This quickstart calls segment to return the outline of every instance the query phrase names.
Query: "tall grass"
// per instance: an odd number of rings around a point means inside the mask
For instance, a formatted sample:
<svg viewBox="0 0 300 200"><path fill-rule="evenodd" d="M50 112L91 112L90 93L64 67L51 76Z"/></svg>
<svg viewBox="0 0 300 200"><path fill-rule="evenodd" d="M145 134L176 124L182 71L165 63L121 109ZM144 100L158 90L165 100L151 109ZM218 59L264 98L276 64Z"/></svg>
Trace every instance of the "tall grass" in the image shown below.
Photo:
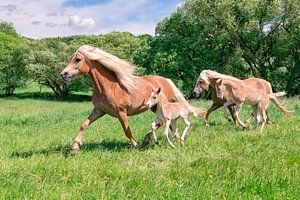
<svg viewBox="0 0 300 200"><path fill-rule="evenodd" d="M70 156L68 152L81 123L93 108L91 102L81 99L70 99L66 101L53 98L49 101L45 98L22 96L0 99L0 199L7 199L300 199L300 178L299 174L300 156L300 99L284 99L285 106L296 111L292 118L286 118L272 104L269 109L269 113L274 123L265 126L263 134L247 129L245 130L226 121L223 117L222 108L210 115L210 128L203 127L203 119L190 117L192 126L188 133L185 146L180 148L179 143L175 143L177 148L171 149L162 136L162 128L158 132L160 145L151 144L149 148L144 150L136 150L131 148L117 119L106 115L90 126L86 131L82 148L76 156ZM135 138L141 142L144 136L149 130L150 124L156 116L150 112L146 112L129 118L129 122ZM193 105L208 108L212 102L206 101L192 101ZM246 118L249 111L245 108L241 118Z"/></svg>

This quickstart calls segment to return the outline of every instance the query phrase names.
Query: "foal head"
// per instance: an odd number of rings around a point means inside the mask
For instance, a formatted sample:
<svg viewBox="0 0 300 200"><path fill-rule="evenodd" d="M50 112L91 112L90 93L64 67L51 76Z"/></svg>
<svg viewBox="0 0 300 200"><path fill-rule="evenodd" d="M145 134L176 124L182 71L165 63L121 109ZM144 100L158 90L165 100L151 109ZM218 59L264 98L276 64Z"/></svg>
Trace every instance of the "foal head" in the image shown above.
<svg viewBox="0 0 300 200"><path fill-rule="evenodd" d="M224 92L226 89L225 85L223 83L223 79L217 79L216 82L215 86L216 90L216 94L218 99L223 99L224 97Z"/></svg>
<svg viewBox="0 0 300 200"><path fill-rule="evenodd" d="M161 91L161 88L160 88L156 91L152 90L152 92L149 98L146 102L147 103L145 103L148 108L150 108L157 104L159 101L159 95Z"/></svg>
<svg viewBox="0 0 300 200"><path fill-rule="evenodd" d="M68 65L64 68L60 74L62 78L66 81L70 81L72 79L82 74L88 73L90 69L88 64L85 58L81 53L77 52L76 52L74 56L73 55Z"/></svg>

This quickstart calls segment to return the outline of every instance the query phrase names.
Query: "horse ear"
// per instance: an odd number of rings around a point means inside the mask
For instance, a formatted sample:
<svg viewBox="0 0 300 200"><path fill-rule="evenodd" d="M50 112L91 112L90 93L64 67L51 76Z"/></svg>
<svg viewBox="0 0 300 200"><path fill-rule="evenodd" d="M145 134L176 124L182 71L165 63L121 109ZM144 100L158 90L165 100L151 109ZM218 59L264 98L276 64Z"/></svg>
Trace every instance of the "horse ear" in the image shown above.
<svg viewBox="0 0 300 200"><path fill-rule="evenodd" d="M218 79L217 79L216 83L219 84L223 83L222 82L222 79L220 78Z"/></svg>
<svg viewBox="0 0 300 200"><path fill-rule="evenodd" d="M161 88L159 87L156 93L159 94L161 92Z"/></svg>

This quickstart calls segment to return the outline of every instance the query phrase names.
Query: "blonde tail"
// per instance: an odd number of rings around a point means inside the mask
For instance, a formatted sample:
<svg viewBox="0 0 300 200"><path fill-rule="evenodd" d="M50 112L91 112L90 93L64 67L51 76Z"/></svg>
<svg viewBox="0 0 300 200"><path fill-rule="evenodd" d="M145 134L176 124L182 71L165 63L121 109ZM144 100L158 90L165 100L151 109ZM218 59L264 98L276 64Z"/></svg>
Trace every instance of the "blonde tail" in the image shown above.
<svg viewBox="0 0 300 200"><path fill-rule="evenodd" d="M278 93L273 93L273 95L274 95L278 98L285 96L286 96L286 92L276 92Z"/></svg>
<svg viewBox="0 0 300 200"><path fill-rule="evenodd" d="M277 98L277 96L275 94L278 94L276 93L274 94L270 94L269 95L270 100L278 107L280 111L284 113L286 116L291 117L293 114L293 112L288 110L283 107Z"/></svg>
<svg viewBox="0 0 300 200"><path fill-rule="evenodd" d="M190 105L184 97L184 96L176 86L171 79L167 79L167 81L168 81L170 85L173 90L174 93L177 100L185 106L186 106L189 111L189 113L194 115L195 116L200 116L204 117L206 113L207 112L203 109L194 107Z"/></svg>

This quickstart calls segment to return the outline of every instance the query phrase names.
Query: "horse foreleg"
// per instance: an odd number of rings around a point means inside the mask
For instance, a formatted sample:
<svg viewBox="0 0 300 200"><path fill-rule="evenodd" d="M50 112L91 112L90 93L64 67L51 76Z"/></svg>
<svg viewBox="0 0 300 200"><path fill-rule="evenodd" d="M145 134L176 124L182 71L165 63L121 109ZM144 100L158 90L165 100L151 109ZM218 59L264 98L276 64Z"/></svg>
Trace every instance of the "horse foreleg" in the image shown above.
<svg viewBox="0 0 300 200"><path fill-rule="evenodd" d="M209 126L208 122L208 118L211 112L212 112L221 107L223 105L215 104L213 103L209 109L208 110L205 116L205 118L204 122L205 126L209 127L207 126Z"/></svg>
<svg viewBox="0 0 300 200"><path fill-rule="evenodd" d="M185 125L185 127L183 133L181 137L181 144L183 147L184 144L185 136L190 126L190 123L187 117L187 115L184 119L183 117L183 121Z"/></svg>
<svg viewBox="0 0 300 200"><path fill-rule="evenodd" d="M237 124L237 120L234 114L234 105L230 105L227 107L228 109L229 110L234 122L234 124ZM230 118L227 117L226 119L229 121L231 121Z"/></svg>
<svg viewBox="0 0 300 200"><path fill-rule="evenodd" d="M75 139L75 143L72 146L71 150L71 154L75 154L79 151L80 147L81 144L82 146L82 140L84 133L85 129L93 122L104 115L105 113L94 108L89 117L84 120L80 127L79 133L77 135Z"/></svg>
<svg viewBox="0 0 300 200"><path fill-rule="evenodd" d="M159 123L159 125L161 121L159 121L161 120L157 118L151 125L151 128L152 134L156 144L160 144L159 143L157 139L156 134L155 132L157 128L157 124Z"/></svg>
<svg viewBox="0 0 300 200"><path fill-rule="evenodd" d="M236 118L238 122L242 127L246 128L245 124L241 121L239 117L239 113L243 104L242 103L240 104L236 104L235 112L234 115Z"/></svg>
<svg viewBox="0 0 300 200"><path fill-rule="evenodd" d="M181 138L179 134L178 133L178 128L176 128L176 120L171 120L171 124L170 128L172 132L173 137L180 141L181 141Z"/></svg>
<svg viewBox="0 0 300 200"><path fill-rule="evenodd" d="M138 146L137 142L135 140L132 135L128 122L128 117L126 112L119 112L118 118L122 126L125 133L131 144L134 148L137 148Z"/></svg>
<svg viewBox="0 0 300 200"><path fill-rule="evenodd" d="M223 106L224 110L224 118L228 120L229 119L228 116L227 111L229 104L229 102L225 102Z"/></svg>
<svg viewBox="0 0 300 200"><path fill-rule="evenodd" d="M171 122L171 120L167 120L166 123L165 132L164 130L164 135L167 140L169 144L172 148L175 148L174 144L171 142L168 136L168 132Z"/></svg>

